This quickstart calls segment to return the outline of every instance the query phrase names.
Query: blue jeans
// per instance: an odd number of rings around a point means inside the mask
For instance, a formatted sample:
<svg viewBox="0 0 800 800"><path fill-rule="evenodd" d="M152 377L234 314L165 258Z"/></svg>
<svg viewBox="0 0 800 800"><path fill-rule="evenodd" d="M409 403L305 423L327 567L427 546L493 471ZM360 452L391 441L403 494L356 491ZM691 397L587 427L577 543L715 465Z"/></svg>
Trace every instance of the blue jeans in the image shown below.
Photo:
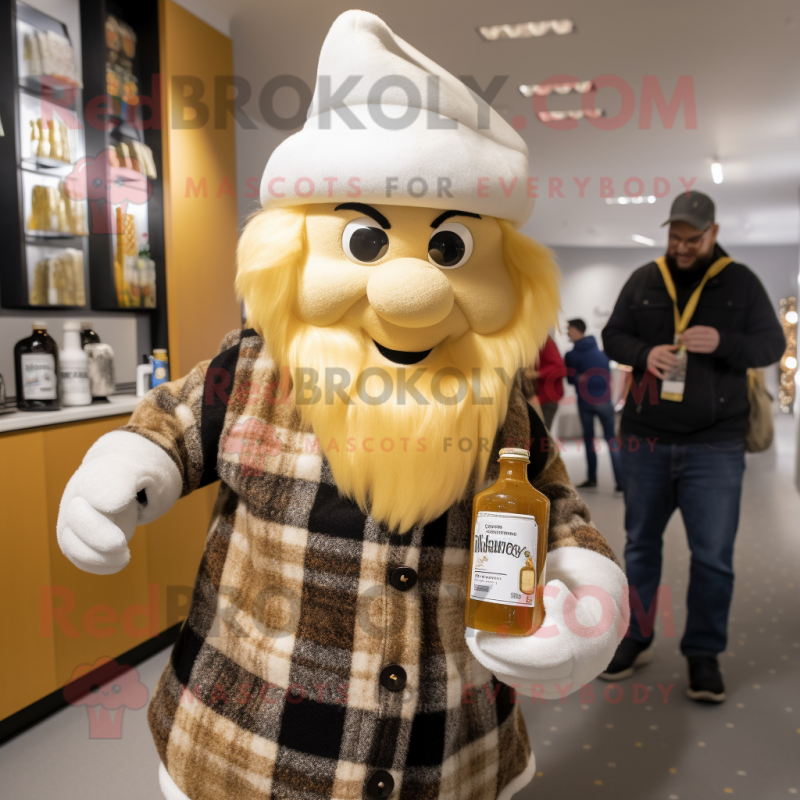
<svg viewBox="0 0 800 800"><path fill-rule="evenodd" d="M609 449L616 485L624 488L624 473L620 456L620 441L615 437L614 422L614 408L611 402L598 405L579 405L578 410L583 431L588 471L588 480L597 481L597 457L594 448L594 416L598 417L601 423L604 438L609 444Z"/></svg>
<svg viewBox="0 0 800 800"><path fill-rule="evenodd" d="M652 626L649 619L643 631L636 613L635 590L645 614L656 611L652 606L661 579L663 533L675 509L681 509L691 555L685 634L680 642L683 655L716 655L726 649L728 616L733 589L733 549L739 518L745 447L743 439L716 443L675 445L652 443L633 437L623 437L622 460L627 479L625 525L627 534L625 550L626 573L631 590L632 613L628 636L644 644L652 639Z"/></svg>

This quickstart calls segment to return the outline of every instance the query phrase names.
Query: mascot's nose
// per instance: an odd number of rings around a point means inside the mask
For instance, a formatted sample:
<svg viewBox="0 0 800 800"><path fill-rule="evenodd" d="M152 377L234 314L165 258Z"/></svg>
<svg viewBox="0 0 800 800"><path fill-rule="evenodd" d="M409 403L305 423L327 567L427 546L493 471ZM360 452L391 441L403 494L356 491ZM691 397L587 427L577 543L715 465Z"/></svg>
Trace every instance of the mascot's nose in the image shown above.
<svg viewBox="0 0 800 800"><path fill-rule="evenodd" d="M440 270L424 261L412 258L396 258L375 269L367 284L367 296L371 305L380 316L389 322L403 327L416 328L431 326L445 319L453 307L454 293L449 281Z"/></svg>

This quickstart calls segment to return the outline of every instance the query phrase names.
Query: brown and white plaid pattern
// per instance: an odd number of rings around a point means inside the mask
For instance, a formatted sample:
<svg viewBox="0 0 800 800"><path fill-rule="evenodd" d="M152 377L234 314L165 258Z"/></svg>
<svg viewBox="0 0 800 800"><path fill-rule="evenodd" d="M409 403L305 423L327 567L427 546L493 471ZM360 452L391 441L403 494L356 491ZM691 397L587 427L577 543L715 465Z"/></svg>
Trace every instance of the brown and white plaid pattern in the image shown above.
<svg viewBox="0 0 800 800"><path fill-rule="evenodd" d="M465 643L463 618L469 556L472 496L466 497L438 519L402 534L392 533L339 495L324 454L309 444L314 434L302 427L296 407L263 396L254 403L252 388L278 384L275 368L260 337L233 332L222 344L239 350L217 452L217 468L222 481L188 617L150 705L149 720L159 754L175 784L192 800L285 800L354 800L367 796L364 785L376 768L388 770L395 780L394 799L490 800L529 764L530 749L523 719L508 687L498 682L473 658ZM163 446L181 470L186 494L199 486L204 472L201 422L207 361L183 378L149 392L125 428ZM551 439L550 453L536 484L551 500L550 549L566 545L590 548L614 558L570 482ZM497 477L496 455L500 446L529 445L532 435L528 406L516 383L503 428L497 433L486 481ZM386 665L401 665L408 676L405 691L393 692L380 686L379 674ZM402 565L418 572L418 585L402 593L389 584L391 572Z"/></svg>

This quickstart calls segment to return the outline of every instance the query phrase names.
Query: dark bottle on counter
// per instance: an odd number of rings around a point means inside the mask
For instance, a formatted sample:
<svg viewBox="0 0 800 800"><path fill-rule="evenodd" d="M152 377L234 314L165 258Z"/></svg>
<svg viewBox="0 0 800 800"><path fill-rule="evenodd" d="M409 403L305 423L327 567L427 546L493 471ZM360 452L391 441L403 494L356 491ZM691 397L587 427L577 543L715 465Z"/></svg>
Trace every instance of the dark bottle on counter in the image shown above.
<svg viewBox="0 0 800 800"><path fill-rule="evenodd" d="M60 409L58 347L54 339L47 334L46 322L34 321L32 335L18 342L14 349L17 407L21 410L56 410Z"/></svg>
<svg viewBox="0 0 800 800"><path fill-rule="evenodd" d="M93 344L100 343L100 337L93 329L93 324L89 321L81 321L81 347L84 348L88 344Z"/></svg>

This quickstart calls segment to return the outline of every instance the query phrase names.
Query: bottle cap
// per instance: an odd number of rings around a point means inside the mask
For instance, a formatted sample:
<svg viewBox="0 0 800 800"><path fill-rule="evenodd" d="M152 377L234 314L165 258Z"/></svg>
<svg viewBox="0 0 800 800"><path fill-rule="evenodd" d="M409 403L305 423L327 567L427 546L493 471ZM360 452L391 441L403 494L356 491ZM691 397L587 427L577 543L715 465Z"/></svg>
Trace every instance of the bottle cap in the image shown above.
<svg viewBox="0 0 800 800"><path fill-rule="evenodd" d="M33 321L32 326L33 330L42 329L47 330L47 322L40 320L36 321Z"/></svg>
<svg viewBox="0 0 800 800"><path fill-rule="evenodd" d="M528 461L530 454L528 450L520 448L504 448L499 451L499 458L508 458Z"/></svg>
<svg viewBox="0 0 800 800"><path fill-rule="evenodd" d="M158 360L162 360L164 361L168 360L167 351L166 349L153 349L153 357Z"/></svg>
<svg viewBox="0 0 800 800"><path fill-rule="evenodd" d="M64 331L81 331L81 322L74 320L68 320L64 322L63 327Z"/></svg>

